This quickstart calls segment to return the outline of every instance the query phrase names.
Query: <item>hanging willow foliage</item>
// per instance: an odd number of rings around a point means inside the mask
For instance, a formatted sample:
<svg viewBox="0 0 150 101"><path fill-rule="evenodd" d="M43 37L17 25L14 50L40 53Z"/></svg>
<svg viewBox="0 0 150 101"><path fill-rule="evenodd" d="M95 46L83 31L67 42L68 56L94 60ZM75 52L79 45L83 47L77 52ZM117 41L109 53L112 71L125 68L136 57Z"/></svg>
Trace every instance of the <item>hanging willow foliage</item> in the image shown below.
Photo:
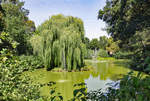
<svg viewBox="0 0 150 101"><path fill-rule="evenodd" d="M80 69L84 64L84 57L86 50L85 44L82 43L84 38L84 29L82 20L78 18L75 18L71 16L55 15L57 16L53 16L48 20L46 21L41 25L37 28L37 35L35 35L31 38L31 42L33 49L34 54L38 55L42 58L46 68L48 69L52 69L56 67L60 67L63 69L69 70L73 70Z"/></svg>

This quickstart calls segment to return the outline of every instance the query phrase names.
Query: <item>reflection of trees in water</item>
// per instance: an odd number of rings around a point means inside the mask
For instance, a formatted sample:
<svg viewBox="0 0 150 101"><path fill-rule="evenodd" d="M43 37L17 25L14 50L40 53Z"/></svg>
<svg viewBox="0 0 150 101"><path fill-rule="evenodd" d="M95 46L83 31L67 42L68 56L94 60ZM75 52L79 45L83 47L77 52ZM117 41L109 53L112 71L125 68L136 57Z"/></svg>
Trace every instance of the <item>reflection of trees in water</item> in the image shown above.
<svg viewBox="0 0 150 101"><path fill-rule="evenodd" d="M116 63L107 62L103 62L99 63L96 62L92 63L88 63L95 68L93 71L81 72L61 72L57 73L46 71L42 69L31 73L32 76L35 77L36 77L37 81L41 83L47 83L51 81L52 81L56 82L57 92L60 92L64 98L64 101L65 101L73 96L72 93L74 88L73 87L74 84L76 84L84 82L85 79L89 79L90 75L94 78L100 77L99 78L99 80L108 80L106 79L116 80L116 79L121 77L120 73L121 74L127 74L130 70L120 65L114 64ZM42 94L48 96L49 92L49 88L48 87L44 87L43 89L42 87ZM36 81L35 78L34 80Z"/></svg>
<svg viewBox="0 0 150 101"><path fill-rule="evenodd" d="M112 62L102 62L100 63L101 62L97 63L91 66L95 67L96 70L90 74L94 77L94 78L100 76L100 80L105 80L110 79L114 81L121 77L123 74L127 74L130 70L124 67L124 65L119 65L115 64Z"/></svg>
<svg viewBox="0 0 150 101"><path fill-rule="evenodd" d="M90 72L67 72L63 73L55 73L52 75L50 76L52 77L58 80L58 81L61 80L67 80L63 82L56 82L57 84L57 92L60 92L64 98L66 100L72 97L74 87L72 86L75 84L84 82L84 80L89 78L90 76ZM59 77L60 78L55 78L55 77Z"/></svg>
<svg viewBox="0 0 150 101"><path fill-rule="evenodd" d="M58 72L60 73L56 72L56 73L54 72L46 71L43 69L39 70L37 70L31 73L29 73L33 79L34 80L37 82L42 83L47 83L51 81L57 82L56 83L56 92L60 92L64 98L64 101L65 101L73 96L72 93L73 95L73 89L74 89L73 85L75 84L84 82L84 80L89 78L90 76L90 72ZM45 96L49 96L49 92L50 88L49 86L44 86L46 87L41 88L41 94Z"/></svg>
<svg viewBox="0 0 150 101"><path fill-rule="evenodd" d="M108 79L107 73L108 74L109 74L108 71L108 66L109 68L108 63L98 63L98 67L97 68L98 70L97 71L99 72L100 76L100 80L104 80ZM99 66L101 68L98 68Z"/></svg>
<svg viewBox="0 0 150 101"><path fill-rule="evenodd" d="M91 72L91 74L93 78L97 78L99 75L99 73L95 71Z"/></svg>

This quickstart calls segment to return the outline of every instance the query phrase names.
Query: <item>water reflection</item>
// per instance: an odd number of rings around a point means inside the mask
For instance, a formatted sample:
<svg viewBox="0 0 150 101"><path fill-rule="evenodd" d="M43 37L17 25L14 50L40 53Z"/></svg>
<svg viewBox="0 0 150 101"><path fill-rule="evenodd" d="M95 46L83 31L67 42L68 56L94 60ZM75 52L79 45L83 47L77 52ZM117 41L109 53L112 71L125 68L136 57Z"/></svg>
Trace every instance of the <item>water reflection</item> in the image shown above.
<svg viewBox="0 0 150 101"><path fill-rule="evenodd" d="M108 87L107 83L112 83L110 82L115 81L121 77L122 77L123 74L128 74L126 73L130 72L130 69L126 68L124 64L120 64L113 62L106 62L90 61L86 61L87 66L88 65L90 65L94 68L93 71L83 72L58 72L60 73L49 72L44 69L40 69L35 71L31 73L28 73L35 82L46 83L50 82L48 81L53 81L57 83L56 85L57 89L56 90L62 94L65 100L72 98L73 90L73 85L79 83L84 82L87 84L88 90L88 91L90 90L103 89L103 90L107 88ZM48 96L49 94L49 88L50 87L46 86L42 88L41 89L41 95L45 95Z"/></svg>

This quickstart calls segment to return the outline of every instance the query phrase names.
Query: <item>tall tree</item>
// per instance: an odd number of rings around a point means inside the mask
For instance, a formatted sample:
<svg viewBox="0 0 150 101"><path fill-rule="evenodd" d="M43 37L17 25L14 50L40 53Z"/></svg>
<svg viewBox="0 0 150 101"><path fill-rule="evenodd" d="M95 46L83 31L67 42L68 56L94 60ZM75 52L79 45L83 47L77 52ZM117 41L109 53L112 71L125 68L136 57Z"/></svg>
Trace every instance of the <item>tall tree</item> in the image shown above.
<svg viewBox="0 0 150 101"><path fill-rule="evenodd" d="M99 43L98 39L94 38L96 39L92 39L90 42L90 48L93 50L98 50L99 48Z"/></svg>
<svg viewBox="0 0 150 101"><path fill-rule="evenodd" d="M106 3L105 7L101 10L99 10L99 13L98 18L101 19L107 23L107 28L106 28L109 34L116 40L121 40L121 44L120 45L122 49L122 47L126 50L128 49L134 53L133 58L132 56L133 61L132 66L141 70L141 69L145 71L145 69L145 68L149 68L149 69L146 69L150 71L150 64L149 66L150 62L148 64L147 60L150 60L150 44L149 46L150 38L149 34L150 30L150 0L107 0ZM125 49L124 47L125 45Z"/></svg>
<svg viewBox="0 0 150 101"><path fill-rule="evenodd" d="M29 11L24 8L23 9L24 3L25 2L21 2L18 0L3 0L1 4L2 5L2 9L3 9L5 13L3 18L4 20L5 26L3 30L7 35L8 38L9 36L9 41L12 43L16 43L17 47L16 48L17 53L20 54L26 53L28 47L27 44L27 37L32 34L32 31L28 23L29 21L28 17L27 17L29 13ZM34 23L32 23L32 28L34 25Z"/></svg>
<svg viewBox="0 0 150 101"><path fill-rule="evenodd" d="M108 38L105 36L101 36L99 39L99 45L100 49L104 49L105 51L107 44L108 46Z"/></svg>
<svg viewBox="0 0 150 101"><path fill-rule="evenodd" d="M112 54L118 51L119 51L119 46L118 45L119 41L117 41L115 42L111 36L109 39L108 37L108 43L106 49L110 54Z"/></svg>
<svg viewBox="0 0 150 101"><path fill-rule="evenodd" d="M86 46L88 50L90 47L90 41L88 37L85 37L83 41L83 42Z"/></svg>
<svg viewBox="0 0 150 101"><path fill-rule="evenodd" d="M84 55L86 50L86 46L87 45L83 44L84 36L84 29L82 20L78 18L75 18L71 16L67 16L67 17L60 14L60 15L53 16L48 20L46 21L41 25L37 28L37 35L33 36L31 39L31 43L33 47L34 53L35 54L37 54L42 58L46 68L48 69L52 69L55 67L61 67L64 69L70 70L74 69L80 69L84 64Z"/></svg>
<svg viewBox="0 0 150 101"><path fill-rule="evenodd" d="M108 33L116 40L120 39L121 40L125 43L131 37L137 32L135 31L140 31L144 28L150 27L150 1L148 0L107 0L106 3L105 7L103 9L99 10L99 13L98 18L101 19L106 22L108 26L107 29Z"/></svg>

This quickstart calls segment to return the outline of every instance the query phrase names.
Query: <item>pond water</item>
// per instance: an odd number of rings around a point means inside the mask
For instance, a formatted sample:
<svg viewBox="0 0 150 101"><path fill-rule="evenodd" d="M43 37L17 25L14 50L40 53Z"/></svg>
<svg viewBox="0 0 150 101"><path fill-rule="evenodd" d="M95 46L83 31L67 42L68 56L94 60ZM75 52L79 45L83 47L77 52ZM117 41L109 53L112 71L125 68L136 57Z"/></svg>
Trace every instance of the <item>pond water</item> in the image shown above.
<svg viewBox="0 0 150 101"><path fill-rule="evenodd" d="M56 91L62 93L60 94L64 97L65 101L73 97L73 89L74 89L73 85L79 83L83 83L83 82L87 84L88 91L93 90L101 89L104 90L108 87L107 83L110 83L117 80L123 76L125 74L126 74L131 71L130 69L126 68L127 66L127 64L125 64L125 61L104 61L100 61L86 60L86 65L93 67L93 69L92 71L76 72L53 72L47 71L44 69L39 69L32 72L26 72L31 78L32 79L36 82L43 83L47 83L51 81L57 82L56 83ZM48 86L46 86L41 88L41 95L48 96L50 90Z"/></svg>

